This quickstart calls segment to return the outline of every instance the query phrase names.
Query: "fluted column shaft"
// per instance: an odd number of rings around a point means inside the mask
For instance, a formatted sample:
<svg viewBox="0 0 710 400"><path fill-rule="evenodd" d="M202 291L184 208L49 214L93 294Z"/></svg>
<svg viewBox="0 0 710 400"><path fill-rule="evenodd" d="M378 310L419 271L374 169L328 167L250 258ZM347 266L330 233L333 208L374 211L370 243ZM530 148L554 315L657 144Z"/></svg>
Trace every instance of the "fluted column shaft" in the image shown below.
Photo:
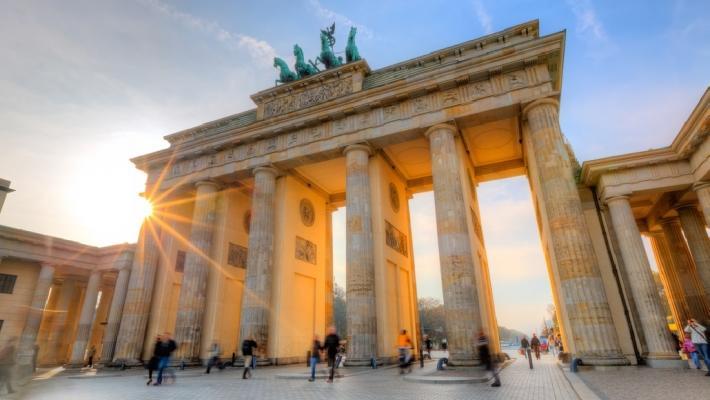
<svg viewBox="0 0 710 400"><path fill-rule="evenodd" d="M479 358L475 349L477 333L482 328L477 287L475 279L475 270L467 221L466 207L461 182L461 164L456 147L455 136L457 129L450 125L437 125L430 128L426 134L429 138L430 146L438 241L449 358L451 363L460 365L475 364Z"/></svg>
<svg viewBox="0 0 710 400"><path fill-rule="evenodd" d="M64 331L66 327L67 317L72 299L75 294L76 283L74 279L65 278L62 283L60 290L58 302L56 308L56 314L52 323L51 329L49 333L48 342L49 349L48 358L52 363L59 364L63 363L65 360L64 344L66 340Z"/></svg>
<svg viewBox="0 0 710 400"><path fill-rule="evenodd" d="M538 176L530 178L538 180L546 216L552 250L555 256L555 266L560 280L561 296L570 325L568 335L572 338L577 355L587 365L609 365L628 364L628 360L622 354L609 305L589 233L572 169L571 161L559 126L558 103L552 99L542 99L528 105L524 111L529 128L531 148L528 157L534 157Z"/></svg>
<svg viewBox="0 0 710 400"><path fill-rule="evenodd" d="M107 324L104 331L101 359L102 363L107 363L112 361L116 344L116 341L127 291L130 272L130 268L123 268L118 271L108 318Z"/></svg>
<svg viewBox="0 0 710 400"><path fill-rule="evenodd" d="M633 300L636 305L644 335L648 352L645 356L649 359L679 359L673 340L667 328L666 318L661 305L659 295L645 251L640 232L637 226L628 197L618 196L607 200L615 233L616 233L622 257L629 279Z"/></svg>
<svg viewBox="0 0 710 400"><path fill-rule="evenodd" d="M95 315L97 299L102 276L101 271L93 271L90 276L84 296L77 331L72 349L70 360L70 364L77 366L82 366L84 362L84 358L88 342L90 338Z"/></svg>
<svg viewBox="0 0 710 400"><path fill-rule="evenodd" d="M705 293L706 302L710 305L710 240L706 230L706 226L702 217L694 205L685 205L677 208L680 222L683 231L699 277Z"/></svg>
<svg viewBox="0 0 710 400"><path fill-rule="evenodd" d="M276 178L278 173L276 169L269 167L259 167L254 170L254 185L252 197L252 210L249 237L249 244L245 288L241 315L240 332L241 341L251 338L256 341L263 354L268 357L269 326L271 311L274 260L275 204Z"/></svg>
<svg viewBox="0 0 710 400"><path fill-rule="evenodd" d="M53 282L55 268L48 264L42 264L33 294L32 301L28 310L27 316L18 347L17 359L20 371L24 375L32 373L32 365L35 354L35 344L41 323L45 305L49 296L49 292Z"/></svg>
<svg viewBox="0 0 710 400"><path fill-rule="evenodd" d="M177 357L186 360L195 360L199 358L200 342L207 291L207 283L210 266L214 263L211 259L212 240L216 217L216 204L218 185L211 181L197 182L197 188L190 237L190 242L192 246L186 256L184 270L178 303L178 308L175 329L175 339L178 346Z"/></svg>
<svg viewBox="0 0 710 400"><path fill-rule="evenodd" d="M121 319L117 341L113 358L115 362L124 362L128 364L139 364L147 326L157 267L161 250L158 245L159 235L158 229L151 219L145 219L141 230L135 253Z"/></svg>
<svg viewBox="0 0 710 400"><path fill-rule="evenodd" d="M689 310L691 317L701 320L710 315L704 291L696 270L695 266L684 238L678 218L669 218L661 221L661 225L679 281L682 285L683 291Z"/></svg>
<svg viewBox="0 0 710 400"><path fill-rule="evenodd" d="M347 314L348 360L350 364L366 363L373 357L377 357L377 322L372 222L371 194L369 170L370 148L364 145L349 145L344 151L346 160L346 288Z"/></svg>
<svg viewBox="0 0 710 400"><path fill-rule="evenodd" d="M672 314L679 329L682 329L686 320L690 317L690 313L683 288L681 283L666 240L662 232L649 233L649 236L652 248L656 261L663 286L668 298Z"/></svg>
<svg viewBox="0 0 710 400"><path fill-rule="evenodd" d="M334 286L333 267L332 250L333 246L332 219L332 214L335 209L328 205L326 211L326 230L325 269L325 323L326 327L335 326L334 315Z"/></svg>
<svg viewBox="0 0 710 400"><path fill-rule="evenodd" d="M710 227L710 182L697 182L693 187L693 189L696 193L701 207L705 222L706 226Z"/></svg>

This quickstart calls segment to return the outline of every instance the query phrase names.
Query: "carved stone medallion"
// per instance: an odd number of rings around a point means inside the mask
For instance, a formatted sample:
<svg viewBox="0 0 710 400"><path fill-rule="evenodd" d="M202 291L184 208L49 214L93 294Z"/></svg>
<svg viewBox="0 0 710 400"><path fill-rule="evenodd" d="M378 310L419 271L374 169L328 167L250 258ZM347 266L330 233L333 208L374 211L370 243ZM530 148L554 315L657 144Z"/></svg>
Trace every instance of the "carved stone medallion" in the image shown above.
<svg viewBox="0 0 710 400"><path fill-rule="evenodd" d="M400 201L398 191L396 187L393 183L389 183L389 192L390 202L391 206L395 213L399 212L400 206Z"/></svg>
<svg viewBox="0 0 710 400"><path fill-rule="evenodd" d="M247 257L248 251L246 247L232 243L230 241L228 249L228 264L240 268L246 268L247 262Z"/></svg>
<svg viewBox="0 0 710 400"><path fill-rule="evenodd" d="M315 219L315 213L313 203L309 200L304 198L300 201L299 210L302 223L306 226L313 226Z"/></svg>

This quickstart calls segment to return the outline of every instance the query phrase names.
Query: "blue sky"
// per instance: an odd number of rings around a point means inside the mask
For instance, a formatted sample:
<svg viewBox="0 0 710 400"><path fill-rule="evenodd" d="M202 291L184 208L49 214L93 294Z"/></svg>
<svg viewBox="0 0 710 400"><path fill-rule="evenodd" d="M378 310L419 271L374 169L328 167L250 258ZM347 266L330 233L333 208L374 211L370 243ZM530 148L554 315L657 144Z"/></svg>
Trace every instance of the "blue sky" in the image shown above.
<svg viewBox="0 0 710 400"><path fill-rule="evenodd" d="M339 49L344 46L348 25L358 26L360 53L374 69L536 18L540 20L542 35L567 29L561 116L562 127L581 161L609 155L663 146L670 142L710 81L710 1L653 1L633 2L578 0L499 2L479 0L461 1L339 1L309 0L242 2L238 1L86 0L55 2L21 0L4 2L0 20L0 151L0 177L12 180L16 191L7 200L0 223L99 245L135 240L142 204L135 194L142 190L144 176L130 165L127 158L165 147L162 135L253 107L248 95L273 85L276 74L271 61L275 54L289 59L294 42L302 46L308 59L317 54L319 29L336 21ZM526 181L522 178L480 185L479 191L499 318L501 324L530 330L538 326L550 297ZM423 193L412 200L415 248L420 296L441 297L436 247L423 240L435 229L432 197ZM342 211L336 215L335 238L342 229ZM335 258L342 278L342 254L336 249Z"/></svg>

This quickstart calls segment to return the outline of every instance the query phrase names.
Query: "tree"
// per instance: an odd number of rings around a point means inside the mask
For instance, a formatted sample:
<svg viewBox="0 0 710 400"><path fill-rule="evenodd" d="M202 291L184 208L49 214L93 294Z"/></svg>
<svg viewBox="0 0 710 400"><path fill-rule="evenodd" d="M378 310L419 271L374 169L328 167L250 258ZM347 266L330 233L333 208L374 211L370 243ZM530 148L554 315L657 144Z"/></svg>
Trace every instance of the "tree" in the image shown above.
<svg viewBox="0 0 710 400"><path fill-rule="evenodd" d="M334 297L333 304L334 322L336 329L340 336L346 336L347 334L346 300L346 294L344 289L335 283L333 291Z"/></svg>
<svg viewBox="0 0 710 400"><path fill-rule="evenodd" d="M421 331L423 335L427 335L436 343L441 343L441 340L446 337L444 310L443 304L440 300L429 297L427 298L422 298L418 300L418 307L420 318Z"/></svg>

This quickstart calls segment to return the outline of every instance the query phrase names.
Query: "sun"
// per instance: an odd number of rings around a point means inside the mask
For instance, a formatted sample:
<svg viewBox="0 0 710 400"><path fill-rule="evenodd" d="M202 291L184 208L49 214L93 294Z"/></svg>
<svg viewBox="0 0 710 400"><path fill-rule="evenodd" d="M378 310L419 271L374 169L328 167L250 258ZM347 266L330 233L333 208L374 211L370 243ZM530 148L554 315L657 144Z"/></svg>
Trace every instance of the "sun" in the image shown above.
<svg viewBox="0 0 710 400"><path fill-rule="evenodd" d="M153 205L149 200L142 197L139 203L137 204L137 208L138 212L143 219L148 218L153 216Z"/></svg>

